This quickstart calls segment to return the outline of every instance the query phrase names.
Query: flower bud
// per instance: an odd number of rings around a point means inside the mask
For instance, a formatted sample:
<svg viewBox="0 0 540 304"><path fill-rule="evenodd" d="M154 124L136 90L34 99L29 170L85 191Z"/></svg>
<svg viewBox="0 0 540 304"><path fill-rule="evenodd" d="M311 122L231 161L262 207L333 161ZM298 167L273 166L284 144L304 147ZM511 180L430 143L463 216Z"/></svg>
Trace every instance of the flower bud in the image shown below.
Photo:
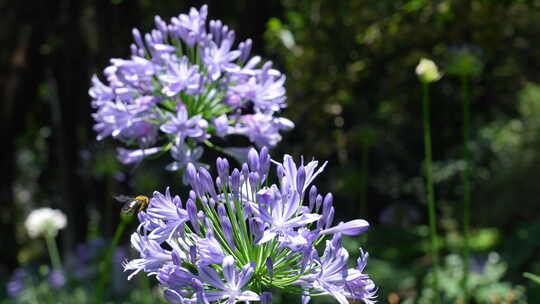
<svg viewBox="0 0 540 304"><path fill-rule="evenodd" d="M268 174L270 166L270 157L268 153L268 149L265 147L263 147L260 152L259 155L259 172L262 178L263 178Z"/></svg>
<svg viewBox="0 0 540 304"><path fill-rule="evenodd" d="M357 235L365 231L369 228L369 224L366 220L356 219L358 220L354 220L344 223L342 222L336 226L328 229L323 230L321 233L324 234L329 234L340 233L351 236Z"/></svg>
<svg viewBox="0 0 540 304"><path fill-rule="evenodd" d="M309 211L312 212L315 206L317 195L317 188L314 184L310 189L309 194Z"/></svg>
<svg viewBox="0 0 540 304"><path fill-rule="evenodd" d="M200 228L198 220L197 211L196 205L194 201L190 199L189 198L186 204L187 212L191 223L194 229L197 233L200 233Z"/></svg>
<svg viewBox="0 0 540 304"><path fill-rule="evenodd" d="M227 159L222 158L218 158L216 162L218 174L220 178L224 185L225 186L226 186L228 182L229 170L229 164L227 160Z"/></svg>
<svg viewBox="0 0 540 304"><path fill-rule="evenodd" d="M265 262L267 270L268 275L271 277L273 276L273 262L271 257L268 257Z"/></svg>
<svg viewBox="0 0 540 304"><path fill-rule="evenodd" d="M303 165L298 168L296 179L296 187L298 194L302 196L305 183L306 179L306 174L304 166Z"/></svg>
<svg viewBox="0 0 540 304"><path fill-rule="evenodd" d="M249 182L251 189L251 193L255 193L259 187L259 183L260 179L259 174L256 172L251 172L249 175ZM247 198L250 199L252 198Z"/></svg>
<svg viewBox="0 0 540 304"><path fill-rule="evenodd" d="M425 83L429 83L438 81L442 76L439 71L438 68L435 63L431 60L424 58L422 58L416 68L416 73L421 81Z"/></svg>
<svg viewBox="0 0 540 304"><path fill-rule="evenodd" d="M270 292L263 292L260 297L261 299L261 304L268 304L272 303L272 293Z"/></svg>
<svg viewBox="0 0 540 304"><path fill-rule="evenodd" d="M323 198L319 193L316 198L316 201L315 212L319 212L321 205L323 201Z"/></svg>
<svg viewBox="0 0 540 304"><path fill-rule="evenodd" d="M252 172L257 171L259 171L260 166L259 161L259 156L256 150L252 148L252 149L249 150L248 155L248 162L249 168Z"/></svg>

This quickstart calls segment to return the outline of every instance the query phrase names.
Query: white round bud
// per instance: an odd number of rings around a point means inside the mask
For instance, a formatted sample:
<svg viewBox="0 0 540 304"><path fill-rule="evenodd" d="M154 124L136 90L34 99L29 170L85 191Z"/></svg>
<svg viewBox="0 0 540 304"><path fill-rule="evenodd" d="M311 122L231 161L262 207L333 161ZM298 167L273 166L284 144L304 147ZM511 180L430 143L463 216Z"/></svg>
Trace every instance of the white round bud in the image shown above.
<svg viewBox="0 0 540 304"><path fill-rule="evenodd" d="M437 65L431 60L424 58L422 58L416 68L416 73L421 81L427 83L435 82L439 80L442 76L438 69Z"/></svg>
<svg viewBox="0 0 540 304"><path fill-rule="evenodd" d="M33 210L28 216L25 222L25 226L27 230L30 237L35 238L42 236L48 236L55 237L60 229L66 228L67 223L67 219L64 213L58 210L46 207Z"/></svg>

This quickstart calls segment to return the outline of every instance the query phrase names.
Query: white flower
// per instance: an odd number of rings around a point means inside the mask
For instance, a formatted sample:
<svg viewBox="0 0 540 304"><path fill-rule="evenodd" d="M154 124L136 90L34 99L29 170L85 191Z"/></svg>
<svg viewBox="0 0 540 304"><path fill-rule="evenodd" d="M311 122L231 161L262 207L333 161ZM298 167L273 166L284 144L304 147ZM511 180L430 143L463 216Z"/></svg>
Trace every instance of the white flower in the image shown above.
<svg viewBox="0 0 540 304"><path fill-rule="evenodd" d="M35 238L42 236L47 236L56 237L58 230L65 228L67 224L67 219L64 213L59 210L49 208L45 207L34 210L30 213L25 222L25 226L27 230L30 237Z"/></svg>
<svg viewBox="0 0 540 304"><path fill-rule="evenodd" d="M419 77L422 82L430 83L433 82L438 81L442 76L438 69L437 65L431 60L424 58L422 58L416 68L416 73Z"/></svg>

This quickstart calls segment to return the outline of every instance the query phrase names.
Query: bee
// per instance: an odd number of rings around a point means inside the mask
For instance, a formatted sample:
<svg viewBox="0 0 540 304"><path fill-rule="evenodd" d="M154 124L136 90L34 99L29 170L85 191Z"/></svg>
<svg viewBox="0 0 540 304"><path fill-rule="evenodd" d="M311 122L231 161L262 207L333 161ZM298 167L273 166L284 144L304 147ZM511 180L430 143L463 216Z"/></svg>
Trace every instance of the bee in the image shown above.
<svg viewBox="0 0 540 304"><path fill-rule="evenodd" d="M123 195L119 195L114 197L115 199L123 204L121 211L122 214L132 214L135 212L139 212L144 210L148 207L149 203L149 199L147 196L143 195L139 195L135 197Z"/></svg>

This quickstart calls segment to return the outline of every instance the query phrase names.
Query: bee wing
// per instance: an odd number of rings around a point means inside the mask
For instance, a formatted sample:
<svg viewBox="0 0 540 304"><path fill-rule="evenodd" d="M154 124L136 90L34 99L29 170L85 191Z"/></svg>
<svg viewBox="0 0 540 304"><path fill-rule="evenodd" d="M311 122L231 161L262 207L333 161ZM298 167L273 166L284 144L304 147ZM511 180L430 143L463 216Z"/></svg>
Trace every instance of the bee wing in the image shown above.
<svg viewBox="0 0 540 304"><path fill-rule="evenodd" d="M133 197L128 196L124 195L118 195L114 196L114 199L118 201L119 202L123 203L128 202L134 199L133 198Z"/></svg>
<svg viewBox="0 0 540 304"><path fill-rule="evenodd" d="M124 204L121 209L121 213L126 214L133 214L134 212L134 208L133 206L134 202L128 202Z"/></svg>

